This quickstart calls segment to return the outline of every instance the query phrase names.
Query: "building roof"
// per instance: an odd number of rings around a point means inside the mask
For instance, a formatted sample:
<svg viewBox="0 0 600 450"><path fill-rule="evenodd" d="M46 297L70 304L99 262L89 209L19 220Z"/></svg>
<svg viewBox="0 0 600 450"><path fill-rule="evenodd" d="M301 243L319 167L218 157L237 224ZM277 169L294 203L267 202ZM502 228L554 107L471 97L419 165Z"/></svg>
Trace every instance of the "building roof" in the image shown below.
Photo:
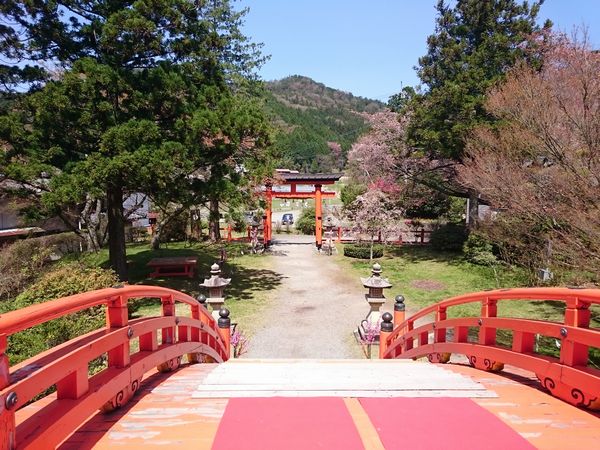
<svg viewBox="0 0 600 450"><path fill-rule="evenodd" d="M284 172L278 174L284 181L289 182L306 182L309 184L313 184L321 181L334 182L339 180L344 174L334 174L316 173L312 174L306 173L288 173Z"/></svg>

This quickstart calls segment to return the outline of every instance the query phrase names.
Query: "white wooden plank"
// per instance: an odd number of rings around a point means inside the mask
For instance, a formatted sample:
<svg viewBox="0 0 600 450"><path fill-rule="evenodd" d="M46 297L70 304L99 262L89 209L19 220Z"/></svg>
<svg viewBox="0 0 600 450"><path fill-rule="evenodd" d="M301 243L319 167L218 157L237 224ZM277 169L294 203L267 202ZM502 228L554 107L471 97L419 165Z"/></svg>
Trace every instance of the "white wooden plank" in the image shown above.
<svg viewBox="0 0 600 450"><path fill-rule="evenodd" d="M421 396L428 392L437 396L442 392L452 393L452 396L496 396L481 385L470 378L445 369L441 366L418 362L390 360L380 361L352 360L273 360L233 361L218 365L204 365L193 366L198 372L198 384L193 396L204 397L259 396L263 394L267 396L309 396L313 395L342 396Z"/></svg>
<svg viewBox="0 0 600 450"><path fill-rule="evenodd" d="M374 391L370 390L363 391L357 390L315 390L311 391L285 390L278 390L274 391L266 390L261 390L257 391L229 391L195 392L192 394L192 398L234 398L269 397L357 397L365 398L368 397L384 398L391 397L439 397L495 398L499 397L494 392L487 390L474 391L456 390L411 390L407 391L385 390Z"/></svg>

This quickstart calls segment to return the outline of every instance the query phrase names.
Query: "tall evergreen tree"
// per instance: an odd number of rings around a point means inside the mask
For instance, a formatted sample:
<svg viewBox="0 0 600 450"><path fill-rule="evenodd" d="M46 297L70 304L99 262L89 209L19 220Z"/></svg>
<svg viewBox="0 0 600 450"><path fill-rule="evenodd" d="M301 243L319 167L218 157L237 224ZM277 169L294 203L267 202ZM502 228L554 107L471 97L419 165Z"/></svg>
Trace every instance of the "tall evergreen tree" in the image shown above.
<svg viewBox="0 0 600 450"><path fill-rule="evenodd" d="M5 150L0 161L0 173L30 188L29 192L43 192L42 203L50 212L63 213L66 205L76 204L91 193L105 200L108 223L110 263L122 280L127 279L123 208L123 197L128 192L160 189L177 193L174 183L188 183L191 173L216 162L206 141L225 133L215 130L216 123L207 121L221 94L226 94L241 79L249 77L261 60L259 49L241 34L240 25L245 11L235 11L229 0L194 1L190 0L64 0L42 1L6 0L0 7L0 17L5 25L0 28L0 53L13 64L0 66L0 79L6 91L14 93L29 84L29 94L22 97L0 117L0 140ZM240 141L227 137L231 143Z"/></svg>
<svg viewBox="0 0 600 450"><path fill-rule="evenodd" d="M403 111L408 111L411 119L407 132L408 143L416 149L417 154L427 156L431 163L425 170L418 173L402 174L427 187L448 195L466 197L470 199L469 219L475 224L478 208L478 194L456 183L455 164L462 160L466 138L474 127L483 123L491 123L495 120L484 108L485 94L494 85L504 79L506 73L519 60L528 59L531 64L539 64L533 36L542 29L535 22L543 0L532 2L513 0L457 0L453 7L443 0L439 0L436 7L438 13L435 32L427 38L428 51L426 55L420 58L416 69L423 86L422 92L412 96ZM546 22L542 28L549 28L552 23Z"/></svg>
<svg viewBox="0 0 600 450"><path fill-rule="evenodd" d="M419 59L418 76L426 89L425 94L414 96L413 113L408 138L416 145L439 156L460 159L464 151L465 137L475 125L493 120L483 106L485 95L489 88L502 79L508 70L518 60L528 56L528 47L532 34L541 29L535 22L543 0L531 3L514 0L458 0L453 8L443 0L439 0L436 8L438 12L435 33L427 38L428 53ZM547 21L545 28L552 25Z"/></svg>

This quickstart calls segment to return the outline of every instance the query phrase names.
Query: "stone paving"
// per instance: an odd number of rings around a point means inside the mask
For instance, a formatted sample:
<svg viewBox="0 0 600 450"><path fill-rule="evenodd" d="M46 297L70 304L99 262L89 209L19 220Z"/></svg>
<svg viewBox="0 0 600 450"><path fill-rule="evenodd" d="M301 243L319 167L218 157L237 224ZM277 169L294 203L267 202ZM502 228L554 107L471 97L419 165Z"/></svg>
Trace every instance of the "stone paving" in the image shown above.
<svg viewBox="0 0 600 450"><path fill-rule="evenodd" d="M362 286L359 278L344 272L330 257L317 252L314 243L314 236L277 235L271 249L275 261L273 270L281 274L283 278L270 308L267 312L262 324L251 338L250 348L245 357L250 358L361 358L362 351L353 334L359 323L366 315L369 308L364 296L366 291Z"/></svg>

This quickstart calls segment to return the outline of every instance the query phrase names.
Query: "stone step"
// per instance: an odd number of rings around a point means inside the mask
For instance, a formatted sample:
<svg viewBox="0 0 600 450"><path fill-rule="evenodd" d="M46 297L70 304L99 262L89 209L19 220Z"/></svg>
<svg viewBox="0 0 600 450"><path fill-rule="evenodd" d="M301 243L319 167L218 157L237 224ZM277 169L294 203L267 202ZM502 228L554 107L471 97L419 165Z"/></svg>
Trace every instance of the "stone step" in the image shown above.
<svg viewBox="0 0 600 450"><path fill-rule="evenodd" d="M196 372L198 384L191 397L198 398L262 397L278 396L295 397L333 396L338 397L493 397L497 395L470 378L445 369L440 365L400 360L261 360L232 360L223 364L203 364L189 367Z"/></svg>

